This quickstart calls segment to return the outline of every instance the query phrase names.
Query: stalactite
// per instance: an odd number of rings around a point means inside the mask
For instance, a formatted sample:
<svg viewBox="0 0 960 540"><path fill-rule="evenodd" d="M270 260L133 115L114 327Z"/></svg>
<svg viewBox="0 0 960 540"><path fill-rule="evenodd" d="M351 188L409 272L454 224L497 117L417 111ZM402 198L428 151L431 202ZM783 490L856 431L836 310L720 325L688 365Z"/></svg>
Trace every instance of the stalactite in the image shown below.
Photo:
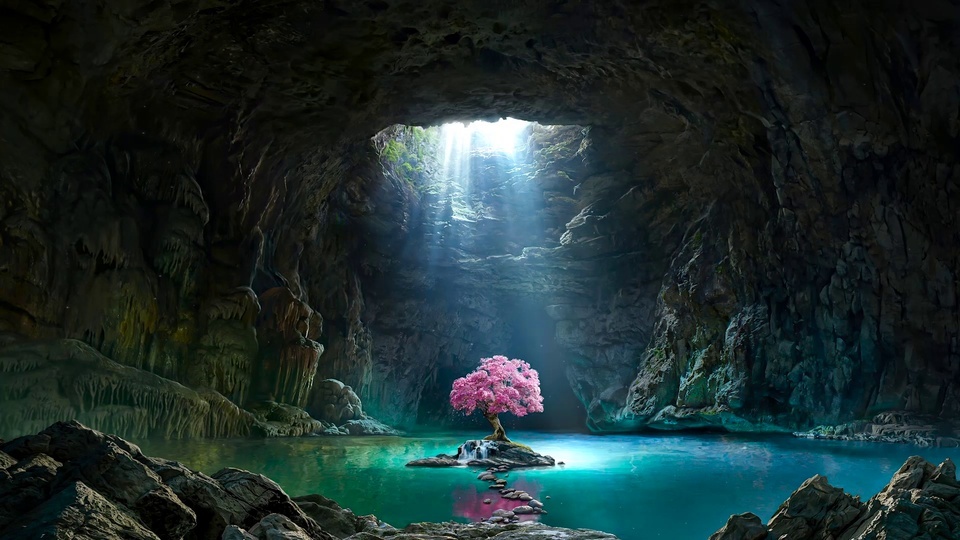
<svg viewBox="0 0 960 540"><path fill-rule="evenodd" d="M208 319L238 320L248 325L253 325L260 311L260 305L256 295L250 287L237 287L227 294L219 296L208 303L206 313Z"/></svg>
<svg viewBox="0 0 960 540"><path fill-rule="evenodd" d="M148 201L164 202L189 208L200 220L203 226L209 221L209 208L204 198L200 187L191 174L170 169L170 165L161 165L158 160L152 163L145 163L139 168L143 169L133 179L134 188L140 197Z"/></svg>
<svg viewBox="0 0 960 540"><path fill-rule="evenodd" d="M296 298L288 288L278 287L265 291L259 298L262 307L257 322L258 337L262 346L260 353L261 359L259 368L267 381L267 390L274 399L280 402L302 407L307 404L323 347L306 336L312 335L311 324L318 325L323 322L308 305Z"/></svg>

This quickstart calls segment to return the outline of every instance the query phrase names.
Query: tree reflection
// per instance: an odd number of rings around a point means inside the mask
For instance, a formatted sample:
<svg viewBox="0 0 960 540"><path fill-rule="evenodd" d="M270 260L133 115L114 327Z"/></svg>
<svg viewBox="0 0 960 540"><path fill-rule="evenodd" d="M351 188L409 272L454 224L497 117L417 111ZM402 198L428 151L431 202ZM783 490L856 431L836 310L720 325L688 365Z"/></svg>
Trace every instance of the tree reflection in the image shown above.
<svg viewBox="0 0 960 540"><path fill-rule="evenodd" d="M498 509L511 510L516 507L527 504L526 501L506 499L502 498L498 490L487 489L487 483L474 486L453 489L452 496L454 502L453 507L453 515L475 521L491 517L493 512ZM526 480L519 480L508 483L508 487L529 493L534 499L538 499L542 486L537 482ZM533 514L516 516L522 521L533 521L539 519L539 515ZM488 498L492 500L492 504L484 504L483 500Z"/></svg>

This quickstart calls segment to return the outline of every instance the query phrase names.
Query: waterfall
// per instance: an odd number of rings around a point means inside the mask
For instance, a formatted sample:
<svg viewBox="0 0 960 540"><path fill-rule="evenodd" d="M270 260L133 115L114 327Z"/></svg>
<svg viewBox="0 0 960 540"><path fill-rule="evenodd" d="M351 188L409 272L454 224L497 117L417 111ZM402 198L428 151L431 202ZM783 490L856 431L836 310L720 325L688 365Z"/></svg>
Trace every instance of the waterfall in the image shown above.
<svg viewBox="0 0 960 540"><path fill-rule="evenodd" d="M483 460L488 458L491 449L496 449L496 445L493 441L481 440L469 440L459 447L457 455L457 461L461 463L466 464L471 461L478 460Z"/></svg>

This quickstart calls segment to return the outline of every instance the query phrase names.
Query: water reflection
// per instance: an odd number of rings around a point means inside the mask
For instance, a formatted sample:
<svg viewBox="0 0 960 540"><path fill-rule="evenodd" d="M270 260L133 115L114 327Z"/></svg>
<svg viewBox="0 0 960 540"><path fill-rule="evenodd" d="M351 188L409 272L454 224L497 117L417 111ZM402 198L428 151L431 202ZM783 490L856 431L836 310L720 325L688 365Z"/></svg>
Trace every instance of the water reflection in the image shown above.
<svg viewBox="0 0 960 540"><path fill-rule="evenodd" d="M453 515L471 521L479 521L492 516L493 511L498 509L511 510L519 506L529 504L523 501L507 499L501 497L498 490L489 489L488 484L484 482L476 481L476 486L454 488L452 494L453 502ZM508 477L508 487L527 492L535 499L539 499L542 488L538 481L518 480L510 482ZM522 521L535 521L540 516L532 514L516 516ZM486 504L482 501L489 498L492 503Z"/></svg>
<svg viewBox="0 0 960 540"><path fill-rule="evenodd" d="M759 437L707 434L670 434L651 436L593 436L514 432L511 436L567 464L561 467L510 471L507 486L525 490L545 504L548 514L540 516L541 522L558 526L608 530L623 538L704 539L721 526L730 514L752 511L767 520L786 497L811 475L825 472L832 484L867 498L879 490L909 455L917 454L937 463L948 457L959 460L957 449L926 449L912 446L801 440L788 437ZM320 493L361 514L374 514L397 527L418 521L471 521L490 516L494 509L521 504L515 501L506 502L476 478L476 468L431 469L408 468L403 465L411 459L451 452L473 433L403 438L318 438L235 441L148 441L141 445L146 453L178 460L209 474L230 465L270 476L292 495ZM494 504L482 504L488 496Z"/></svg>

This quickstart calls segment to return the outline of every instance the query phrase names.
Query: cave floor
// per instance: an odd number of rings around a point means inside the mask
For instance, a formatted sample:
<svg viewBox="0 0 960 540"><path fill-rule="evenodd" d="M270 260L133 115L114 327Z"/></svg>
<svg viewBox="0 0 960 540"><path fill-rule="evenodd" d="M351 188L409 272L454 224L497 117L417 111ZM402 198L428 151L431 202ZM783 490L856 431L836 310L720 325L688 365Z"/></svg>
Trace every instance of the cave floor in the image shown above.
<svg viewBox="0 0 960 540"><path fill-rule="evenodd" d="M731 514L754 510L766 521L799 484L815 474L825 474L833 485L867 498L882 488L907 457L917 454L936 464L945 458L960 459L957 449L921 448L909 445L804 440L785 436L749 436L726 434L608 435L600 436L513 431L509 436L565 463L554 468L515 470L506 475L508 486L524 490L544 503L547 515L524 517L556 526L605 530L627 540L643 538L704 539L719 528ZM412 459L453 452L463 440L480 436L477 432L445 433L407 437L323 437L252 440L137 441L146 454L180 461L208 474L230 465L272 477L292 496L320 493L361 514L373 514L396 527L421 521L474 521L490 516L495 509L516 507L521 502L505 500L476 477L476 470L407 468L404 464Z"/></svg>

